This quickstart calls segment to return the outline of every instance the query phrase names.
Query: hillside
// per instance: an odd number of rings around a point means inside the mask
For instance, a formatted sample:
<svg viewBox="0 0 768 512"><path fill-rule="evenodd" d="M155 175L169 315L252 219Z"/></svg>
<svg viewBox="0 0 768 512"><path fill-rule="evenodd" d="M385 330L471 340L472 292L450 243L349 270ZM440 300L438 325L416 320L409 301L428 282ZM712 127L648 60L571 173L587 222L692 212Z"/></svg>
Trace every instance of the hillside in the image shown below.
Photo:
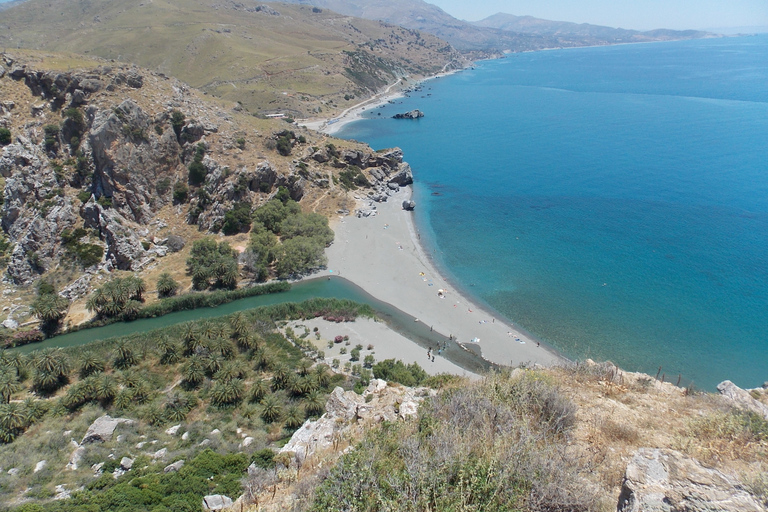
<svg viewBox="0 0 768 512"><path fill-rule="evenodd" d="M133 63L179 79L205 92L242 105L253 113L287 113L294 117L307 117L311 114L334 112L352 104L354 98L365 97L401 76L424 76L462 65L464 61L449 45L433 36L379 22L359 19L312 7L280 4L266 5L249 2L202 0L163 0L148 2L137 0L74 2L67 0L29 0L4 12L0 25L0 47L66 51Z"/></svg>
<svg viewBox="0 0 768 512"><path fill-rule="evenodd" d="M171 272L183 290L191 287L191 276L185 273L185 262L195 241L209 234L227 231L226 241L243 253L249 242L250 213L280 193L300 203L304 212L317 212L327 218L339 211L355 211L358 197L370 196L384 200L392 187L409 183L412 175L399 150L375 153L363 144L333 139L279 120L261 119L245 113L241 105L208 97L177 80L135 66L65 54L19 51L0 55L0 127L5 135L0 147L0 175L2 226L0 237L0 263L4 271L3 295L9 306L0 317L12 325L32 320L29 306L34 293L31 284L44 276L72 301L67 320L77 324L91 316L83 308L85 297L108 276L131 270L153 283L162 272ZM240 279L265 279L245 272Z"/></svg>
<svg viewBox="0 0 768 512"><path fill-rule="evenodd" d="M568 22L553 21L536 18L529 16L518 16L502 13L498 13L487 18L473 23L475 26L547 37L565 38L570 41L576 38L582 38L585 43L592 42L596 44L612 44L707 37L707 33L699 31L692 31L654 30L645 32L587 24L579 24Z"/></svg>

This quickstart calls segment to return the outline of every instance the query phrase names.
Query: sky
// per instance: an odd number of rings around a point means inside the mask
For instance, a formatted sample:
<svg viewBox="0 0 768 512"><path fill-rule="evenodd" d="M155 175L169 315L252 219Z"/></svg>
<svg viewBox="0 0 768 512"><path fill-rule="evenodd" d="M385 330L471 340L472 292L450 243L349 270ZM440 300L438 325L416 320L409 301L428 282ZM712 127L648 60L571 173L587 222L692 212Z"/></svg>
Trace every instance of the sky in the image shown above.
<svg viewBox="0 0 768 512"><path fill-rule="evenodd" d="M528 15L551 20L593 24L641 30L660 28L681 29L702 29L728 27L768 26L768 0L474 0L470 2L463 0L425 0L438 6L455 17L469 21L476 21L499 12L517 15Z"/></svg>

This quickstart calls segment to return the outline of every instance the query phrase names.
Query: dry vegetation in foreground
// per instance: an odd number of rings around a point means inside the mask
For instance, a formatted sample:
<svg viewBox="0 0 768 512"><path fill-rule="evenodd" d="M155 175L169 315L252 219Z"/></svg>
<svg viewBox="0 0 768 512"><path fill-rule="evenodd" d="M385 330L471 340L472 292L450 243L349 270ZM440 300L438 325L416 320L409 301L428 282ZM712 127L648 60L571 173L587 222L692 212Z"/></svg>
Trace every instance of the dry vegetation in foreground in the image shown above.
<svg viewBox="0 0 768 512"><path fill-rule="evenodd" d="M738 478L753 495L768 501L768 421L732 408L717 395L686 390L642 374L624 372L609 363L596 364L591 361L561 368L522 370L490 375L475 384L459 378L448 379L438 397L421 405L418 420L381 425L341 440L331 453L317 454L297 467L257 475L246 483L247 497L259 501L259 511L296 510L601 510L615 510L624 472L631 457L641 447L671 448Z"/></svg>

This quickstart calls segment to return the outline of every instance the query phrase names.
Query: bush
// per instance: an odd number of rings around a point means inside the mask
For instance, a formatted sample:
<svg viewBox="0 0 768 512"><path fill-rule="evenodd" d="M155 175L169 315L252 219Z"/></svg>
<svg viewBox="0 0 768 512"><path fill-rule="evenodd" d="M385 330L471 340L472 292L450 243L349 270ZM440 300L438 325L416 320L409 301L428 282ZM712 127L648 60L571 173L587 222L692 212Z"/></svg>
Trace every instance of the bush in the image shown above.
<svg viewBox="0 0 768 512"><path fill-rule="evenodd" d="M373 374L376 378L399 383L411 387L420 385L428 376L426 372L416 363L406 365L400 360L388 359L375 364L372 368Z"/></svg>
<svg viewBox="0 0 768 512"><path fill-rule="evenodd" d="M173 201L177 204L186 203L188 199L188 188L186 184L181 181L177 181L173 187Z"/></svg>
<svg viewBox="0 0 768 512"><path fill-rule="evenodd" d="M233 208L225 213L222 230L225 235L232 235L250 230L251 224L251 202L237 202L233 207Z"/></svg>
<svg viewBox="0 0 768 512"><path fill-rule="evenodd" d="M178 289L179 285L172 277L169 273L165 272L160 275L158 279L157 286L157 292L159 298L163 298L170 297L175 295Z"/></svg>
<svg viewBox="0 0 768 512"><path fill-rule="evenodd" d="M185 115L181 112L177 110L173 110L171 113L171 124L178 141L181 134L181 131L185 123Z"/></svg>
<svg viewBox="0 0 768 512"><path fill-rule="evenodd" d="M12 132L8 129L3 127L0 127L0 146L4 146L10 144L12 140L11 133Z"/></svg>

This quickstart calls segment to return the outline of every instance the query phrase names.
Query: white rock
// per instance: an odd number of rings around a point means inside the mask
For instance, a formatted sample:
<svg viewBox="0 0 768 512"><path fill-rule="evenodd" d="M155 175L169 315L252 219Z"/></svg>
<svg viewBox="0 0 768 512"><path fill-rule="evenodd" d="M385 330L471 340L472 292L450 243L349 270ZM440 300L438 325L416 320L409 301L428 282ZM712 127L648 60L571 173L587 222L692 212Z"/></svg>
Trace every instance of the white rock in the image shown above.
<svg viewBox="0 0 768 512"><path fill-rule="evenodd" d="M220 435L221 433L222 432L218 429L215 429L210 432L210 435Z"/></svg>
<svg viewBox="0 0 768 512"><path fill-rule="evenodd" d="M190 437L189 432L184 432L181 437L181 438L183 441L187 441L189 438Z"/></svg>
<svg viewBox="0 0 768 512"><path fill-rule="evenodd" d="M18 328L18 322L14 320L9 318L2 322L3 327L7 328L8 329L14 329Z"/></svg>
<svg viewBox="0 0 768 512"><path fill-rule="evenodd" d="M134 460L127 457L123 457L120 462L120 466L123 470L127 471L131 469L133 465L134 461Z"/></svg>
<svg viewBox="0 0 768 512"><path fill-rule="evenodd" d="M179 460L169 465L164 468L164 473L174 472L179 471L184 464L185 460Z"/></svg>
<svg viewBox="0 0 768 512"><path fill-rule="evenodd" d="M211 443L210 439L205 439L199 443L199 446L202 447L210 445Z"/></svg>
<svg viewBox="0 0 768 512"><path fill-rule="evenodd" d="M223 495L210 495L204 497L202 505L204 510L218 511L231 507L233 503L231 498Z"/></svg>
<svg viewBox="0 0 768 512"><path fill-rule="evenodd" d="M175 436L178 432L182 426L179 424L171 427L165 430L165 433L169 435Z"/></svg>
<svg viewBox="0 0 768 512"><path fill-rule="evenodd" d="M14 476L19 475L17 474L21 471L17 468L12 468L7 471L8 476L9 475Z"/></svg>
<svg viewBox="0 0 768 512"><path fill-rule="evenodd" d="M36 473L44 469L47 465L47 461L45 460L41 460L36 464L34 469L34 473Z"/></svg>
<svg viewBox="0 0 768 512"><path fill-rule="evenodd" d="M135 448L140 449L142 449L147 443L145 441L141 441L135 445Z"/></svg>
<svg viewBox="0 0 768 512"><path fill-rule="evenodd" d="M167 448L163 448L152 454L152 459L161 459L166 457L167 455Z"/></svg>
<svg viewBox="0 0 768 512"><path fill-rule="evenodd" d="M254 441L254 438L249 436L250 437L245 437L244 439L240 445L240 447L247 447L251 445Z"/></svg>

